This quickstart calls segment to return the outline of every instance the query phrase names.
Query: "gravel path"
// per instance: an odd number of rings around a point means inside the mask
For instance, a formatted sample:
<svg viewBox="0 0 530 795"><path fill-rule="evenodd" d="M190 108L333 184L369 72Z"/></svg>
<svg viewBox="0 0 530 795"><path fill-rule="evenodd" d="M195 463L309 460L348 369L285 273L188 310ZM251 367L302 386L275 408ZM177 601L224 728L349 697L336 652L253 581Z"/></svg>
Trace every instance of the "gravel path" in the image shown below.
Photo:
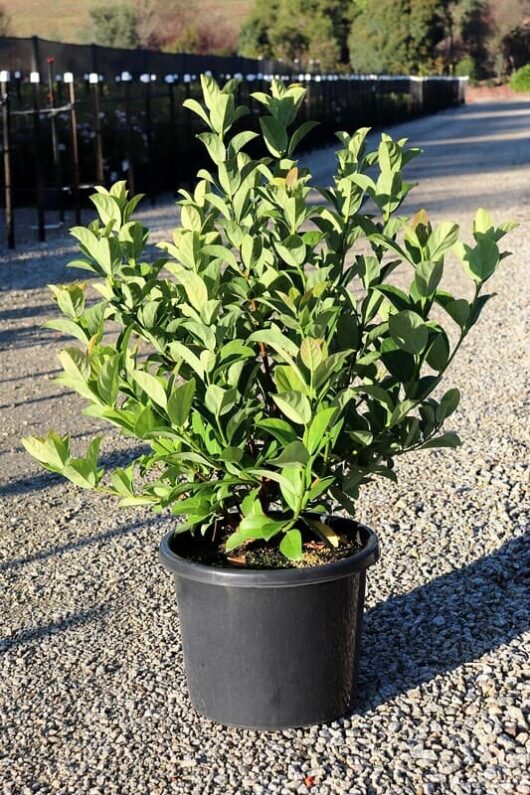
<svg viewBox="0 0 530 795"><path fill-rule="evenodd" d="M64 267L74 250L66 238L0 257L0 589L2 604L0 691L0 792L12 795L35 793L150 795L169 793L200 795L291 793L374 795L530 795L528 697L530 647L528 502L528 334L530 227L530 101L492 105L474 105L408 124L404 132L428 150L422 162L415 161L410 173L424 182L410 199L410 209L427 203L436 220L453 217L466 225L478 203L491 209L499 221L510 216L522 222L509 241L514 254L492 284L498 295L452 369L450 382L464 393L460 409L452 425L466 441L458 451L428 451L399 463L400 485L377 484L366 491L359 516L380 533L383 555L370 572L359 703L353 715L330 725L268 734L223 729L195 715L186 696L173 585L157 561L157 543L166 521L138 510L117 511L113 503L42 473L21 453L18 436L53 426L84 438L98 429L76 413L81 401L52 384L58 338L40 326L52 308L45 284L73 277ZM176 218L170 204L144 213L161 236ZM127 444L109 432L103 449L106 461L127 456ZM468 282L455 265L446 286L465 293ZM329 169L330 151L310 157L320 177Z"/></svg>

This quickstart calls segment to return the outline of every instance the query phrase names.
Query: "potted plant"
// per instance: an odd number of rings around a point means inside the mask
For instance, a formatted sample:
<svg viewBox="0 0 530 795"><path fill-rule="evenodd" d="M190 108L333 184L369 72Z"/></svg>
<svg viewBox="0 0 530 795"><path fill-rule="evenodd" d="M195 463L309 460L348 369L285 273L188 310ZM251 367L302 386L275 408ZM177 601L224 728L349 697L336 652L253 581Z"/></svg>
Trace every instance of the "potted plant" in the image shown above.
<svg viewBox="0 0 530 795"><path fill-rule="evenodd" d="M458 389L440 390L444 374L490 296L482 290L504 256L497 245L511 224L495 227L487 211L477 211L471 244L458 243L458 226L447 222L433 228L424 210L411 219L396 214L412 186L403 180L402 169L419 151L383 134L377 150L366 152L367 129L339 134L338 167L332 186L312 194L310 173L293 159L294 150L313 125L292 126L305 92L301 86L272 82L270 93L253 94L265 110L259 121L261 132L232 129L248 109L236 106L233 80L221 89L211 77L202 77L204 102L186 101L208 129L199 136L213 161L212 171L200 170L194 191L182 191L180 224L156 261L143 258L149 231L131 217L140 197L129 199L124 182L92 196L100 219L72 230L83 256L71 264L97 275L98 302L85 304L85 285L77 282L51 288L64 317L46 325L78 340L59 354L64 371L57 380L89 401L84 413L107 421L149 446L131 465L106 473L98 466L99 439L92 441L83 457L73 457L68 436L26 437L23 445L43 466L82 486L118 496L121 506L147 505L175 516L174 527L161 543L161 561L175 576L188 681L192 700L201 713L227 724L263 728L294 726L334 719L347 710L353 693L361 627L366 570L379 556L376 534L354 521L358 490L377 476L396 480L393 460L407 452L460 444L457 435L441 428L459 404ZM457 252L475 289L472 298L455 297L440 287L446 255ZM253 159L244 148L258 137L269 153ZM401 289L388 279L399 265L410 287Z"/></svg>

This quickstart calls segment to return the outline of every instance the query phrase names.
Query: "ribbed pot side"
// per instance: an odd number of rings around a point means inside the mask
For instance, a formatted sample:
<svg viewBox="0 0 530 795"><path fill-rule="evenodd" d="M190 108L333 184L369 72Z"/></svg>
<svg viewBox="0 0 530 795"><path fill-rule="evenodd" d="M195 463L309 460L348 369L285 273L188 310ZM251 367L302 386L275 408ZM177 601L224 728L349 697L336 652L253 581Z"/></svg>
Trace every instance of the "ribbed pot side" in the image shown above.
<svg viewBox="0 0 530 795"><path fill-rule="evenodd" d="M174 575L180 620L186 674L191 701L199 713L221 724L258 729L279 729L331 721L347 712L355 692L365 592L366 568L378 558L378 541L372 530L337 518L334 525L346 523L360 532L364 548L348 559L308 569L250 570L212 568L187 561L173 552L173 533L168 534L161 543L161 561Z"/></svg>

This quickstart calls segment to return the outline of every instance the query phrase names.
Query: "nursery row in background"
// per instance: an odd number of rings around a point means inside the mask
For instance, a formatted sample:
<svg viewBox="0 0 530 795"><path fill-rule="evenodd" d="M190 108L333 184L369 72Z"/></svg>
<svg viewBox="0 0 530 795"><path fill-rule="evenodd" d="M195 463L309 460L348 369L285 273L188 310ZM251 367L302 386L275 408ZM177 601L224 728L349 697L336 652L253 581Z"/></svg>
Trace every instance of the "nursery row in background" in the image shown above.
<svg viewBox="0 0 530 795"><path fill-rule="evenodd" d="M54 57L49 57L45 71L0 71L3 119L3 175L2 194L5 213L5 235L9 248L15 245L15 207L35 206L35 235L40 241L45 239L47 225L61 223L66 209L74 209L78 224L88 195L95 184L109 184L119 179L127 179L131 191L146 193L153 204L157 196L190 183L199 168L206 163L205 151L195 135L200 129L200 121L181 105L187 97L200 97L199 70L195 72L157 74L153 72L135 74L125 71L111 79L98 71L78 75L71 72L55 73ZM303 113L304 117L322 122L307 140L307 146L314 147L329 142L333 131L369 125L377 128L464 102L465 81L457 78L430 78L288 73L266 74L260 72L232 73L216 71L216 76L222 80L237 76L241 81L237 91L239 102L248 105L254 116L256 129L258 106L251 97L252 92L265 89L274 75L283 81L303 81L308 90Z"/></svg>

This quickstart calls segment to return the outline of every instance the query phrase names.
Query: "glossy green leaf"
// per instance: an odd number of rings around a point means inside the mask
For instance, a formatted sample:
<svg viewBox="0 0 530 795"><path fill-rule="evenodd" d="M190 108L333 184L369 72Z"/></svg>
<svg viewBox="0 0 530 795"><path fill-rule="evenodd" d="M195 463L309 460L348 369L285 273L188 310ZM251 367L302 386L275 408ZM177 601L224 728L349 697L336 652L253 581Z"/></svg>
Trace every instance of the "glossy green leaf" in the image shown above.
<svg viewBox="0 0 530 795"><path fill-rule="evenodd" d="M297 440L289 443L276 458L270 462L281 468L303 465L301 466L305 466L309 459L309 455L308 451L303 443Z"/></svg>
<svg viewBox="0 0 530 795"><path fill-rule="evenodd" d="M167 413L172 423L178 427L182 427L188 419L190 412L196 387L195 378L188 381L173 388L169 396L167 404Z"/></svg>
<svg viewBox="0 0 530 795"><path fill-rule="evenodd" d="M155 403L165 409L167 405L167 397L165 388L161 380L157 377L143 370L133 370L132 376L136 382L149 397Z"/></svg>
<svg viewBox="0 0 530 795"><path fill-rule="evenodd" d="M280 394L273 394L272 398L278 407L286 417L297 424L306 425L310 422L311 416L311 407L309 401L306 396L297 391L286 391Z"/></svg>
<svg viewBox="0 0 530 795"><path fill-rule="evenodd" d="M422 352L427 345L428 337L428 330L422 318L416 313L410 310L406 310L389 316L389 328L390 334L394 342L402 349L411 354L418 354Z"/></svg>

